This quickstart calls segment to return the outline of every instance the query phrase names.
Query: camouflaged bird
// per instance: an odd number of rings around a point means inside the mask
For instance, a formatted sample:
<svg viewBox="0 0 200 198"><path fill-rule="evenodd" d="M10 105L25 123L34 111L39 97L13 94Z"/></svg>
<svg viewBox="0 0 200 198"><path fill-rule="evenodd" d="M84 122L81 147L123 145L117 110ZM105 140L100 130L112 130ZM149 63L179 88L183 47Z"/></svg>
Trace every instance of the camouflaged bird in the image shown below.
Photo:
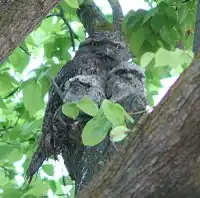
<svg viewBox="0 0 200 198"><path fill-rule="evenodd" d="M57 75L49 92L49 98L46 109L42 128L42 132L38 147L32 158L29 168L27 172L27 177L30 183L33 176L42 165L45 160L52 156L56 157L58 154L62 154L67 160L65 163L70 175L76 182L81 183L82 178L78 176L77 171L73 168L79 169L88 168L81 160L87 154L89 158L88 148L84 147L81 141L81 133L84 126L89 118L84 119L80 116L75 120L74 120L63 115L61 109L62 105L66 102L73 102L81 98L86 95L95 101L100 105L103 99L107 98L120 103L125 106L128 110L133 107L134 111L144 109L146 103L144 91L144 73L139 67L139 66L128 63L130 56L129 52L123 40L118 32L99 32L94 34L81 43L79 48L74 58L65 65ZM99 152L106 149L105 144L100 144L101 149L98 152L98 147L93 147L96 153L94 156L101 157ZM133 100L140 105L134 105ZM130 104L127 108L126 107L125 103ZM105 139L106 145L110 143ZM91 162L96 160L88 160Z"/></svg>
<svg viewBox="0 0 200 198"><path fill-rule="evenodd" d="M84 127L90 117L82 113L74 120L64 115L61 110L62 106L65 102L74 102L80 99L84 96L88 96L100 105L104 99L109 99L115 102L119 102L128 112L135 112L144 110L147 103L144 88L144 72L139 66L129 62L131 55L121 34L120 28L123 15L121 8L118 1L108 0L113 10L113 29L95 32L98 28L94 26L109 25L105 18L93 1L89 0L84 0L84 2L77 11L79 18L89 35L89 37L81 44L73 59L63 66L61 70L56 76L52 83L49 93L49 98L46 109L42 128L42 132L36 152L34 153L26 175L29 182L30 183L34 174L39 170L45 160L53 156L55 159L58 154L62 155L66 167L71 177L75 182L77 191L85 184L91 180L92 176L104 166L107 160L115 149L108 136L96 146L91 147L82 145L81 134Z"/></svg>
<svg viewBox="0 0 200 198"><path fill-rule="evenodd" d="M75 99L79 99L83 96L88 94L86 88L93 89L93 80L96 81L96 85L99 92L96 98L92 91L90 97L99 103L106 98L105 92L106 86L106 80L108 76L108 72L122 61L125 61L129 59L129 55L125 44L121 42L120 35L116 32L100 32L94 34L83 42L80 46L74 58L65 65L57 75L54 81L65 94L67 97L64 101L74 101ZM55 156L63 150L66 145L62 145L63 140L60 140L60 136L68 138L69 134L65 135L59 133L61 130L66 127L60 115L61 114L61 107L64 102L60 95L58 94L55 86L52 86L49 92L49 98L45 113L41 136L38 148L32 158L27 174L30 182L32 177L42 164L44 160L48 159L51 156ZM67 128L75 122L69 118L65 118L67 121ZM80 90L85 88L85 92Z"/></svg>

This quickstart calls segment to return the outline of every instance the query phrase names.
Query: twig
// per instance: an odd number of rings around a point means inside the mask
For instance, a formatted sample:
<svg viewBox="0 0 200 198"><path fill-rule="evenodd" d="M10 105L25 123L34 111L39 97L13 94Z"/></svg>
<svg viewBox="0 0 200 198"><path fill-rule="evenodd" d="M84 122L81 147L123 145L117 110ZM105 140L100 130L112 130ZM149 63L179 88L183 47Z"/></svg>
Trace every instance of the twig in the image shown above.
<svg viewBox="0 0 200 198"><path fill-rule="evenodd" d="M60 5L59 7L60 12L60 16L67 27L69 31L71 43L73 50L74 52L75 50L75 45L74 38L78 39L78 37L73 31L70 25L65 17L63 9Z"/></svg>
<svg viewBox="0 0 200 198"><path fill-rule="evenodd" d="M2 129L0 129L0 132L4 131L8 132L8 130L13 128L16 127L20 118L20 116L18 116L13 126L10 126L6 128L7 127L5 126L4 124ZM4 133L1 133L0 136L0 138L3 137Z"/></svg>
<svg viewBox="0 0 200 198"><path fill-rule="evenodd" d="M23 46L19 45L19 48L25 52L28 56L31 56L30 52L22 47Z"/></svg>
<svg viewBox="0 0 200 198"><path fill-rule="evenodd" d="M66 183L65 178L66 177L62 176L62 182L65 187L66 185Z"/></svg>
<svg viewBox="0 0 200 198"><path fill-rule="evenodd" d="M80 40L78 36L73 30L65 17L63 9L60 5L59 7L60 13L55 13L49 14L46 18L46 19L52 17L57 16L55 17L60 17L62 19L64 23L67 27L69 31L71 43L73 49L75 52L75 46L74 39Z"/></svg>
<svg viewBox="0 0 200 198"><path fill-rule="evenodd" d="M7 93L9 94L2 99L7 99L12 96L20 90L21 86L16 87L13 91L12 91L9 93Z"/></svg>
<svg viewBox="0 0 200 198"><path fill-rule="evenodd" d="M10 126L10 127L0 129L0 133L2 131L6 131L10 129L14 128L14 126Z"/></svg>

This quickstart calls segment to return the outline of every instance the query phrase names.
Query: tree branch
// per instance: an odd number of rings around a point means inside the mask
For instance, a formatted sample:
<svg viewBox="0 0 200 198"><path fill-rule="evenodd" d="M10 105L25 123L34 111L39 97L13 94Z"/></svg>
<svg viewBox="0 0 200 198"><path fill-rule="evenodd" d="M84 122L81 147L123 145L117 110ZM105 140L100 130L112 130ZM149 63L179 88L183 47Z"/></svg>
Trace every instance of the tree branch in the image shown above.
<svg viewBox="0 0 200 198"><path fill-rule="evenodd" d="M105 25L109 24L102 12L100 10L92 0L92 2L89 0L84 0L84 2L77 11L77 14L85 29L89 35L93 34L95 32L95 28L100 25Z"/></svg>
<svg viewBox="0 0 200 198"><path fill-rule="evenodd" d="M8 96L7 94L3 99L7 99L12 96L16 93L20 91L21 87L21 85L17 87L9 93L8 92Z"/></svg>
<svg viewBox="0 0 200 198"><path fill-rule="evenodd" d="M42 0L44 1L38 0L20 0L16 1L7 1L3 2L0 6L0 47L0 65L10 54L25 38L34 28L50 11L59 1L60 0Z"/></svg>
<svg viewBox="0 0 200 198"><path fill-rule="evenodd" d="M50 14L45 18L54 17L52 16L60 17L63 21L69 31L71 43L73 49L75 52L75 46L74 39L80 40L79 39L78 35L76 35L76 34L73 30L65 17L63 8L60 6L59 7L60 13L54 13Z"/></svg>
<svg viewBox="0 0 200 198"><path fill-rule="evenodd" d="M120 31L121 29L121 23L124 17L122 9L120 4L118 0L108 0L109 3L112 9L113 15L113 21L115 28L115 30Z"/></svg>
<svg viewBox="0 0 200 198"><path fill-rule="evenodd" d="M60 17L63 21L67 27L70 33L70 37L73 38L77 39L78 41L79 39L78 35L74 32L66 18L65 19L64 12L61 6L59 6L61 12L59 13L55 13L49 14L46 18L46 19L52 17L57 16L55 17Z"/></svg>
<svg viewBox="0 0 200 198"><path fill-rule="evenodd" d="M79 191L77 197L86 198L98 197L99 198L127 198L131 197L134 198L138 197L151 198L157 197L162 198L166 198L199 197L200 191L199 173L200 161L200 137L199 133L200 129L200 58L196 58L191 65L181 76L167 94L161 103L155 109L151 114L148 114L141 118L131 134L125 140L122 146L118 148L118 152L111 154L110 160L98 174L95 175L89 184Z"/></svg>
<svg viewBox="0 0 200 198"><path fill-rule="evenodd" d="M23 52L29 56L31 56L30 52L23 47L24 46L19 45L19 48L23 51L25 51Z"/></svg>
<svg viewBox="0 0 200 198"><path fill-rule="evenodd" d="M59 6L60 14L59 16L62 18L69 31L71 43L73 50L74 52L75 50L75 45L74 38L78 40L79 40L77 35L75 34L70 25L65 17L64 12L61 6Z"/></svg>
<svg viewBox="0 0 200 198"><path fill-rule="evenodd" d="M197 5L196 13L195 28L194 38L193 49L194 54L196 55L200 53L200 0L198 0Z"/></svg>

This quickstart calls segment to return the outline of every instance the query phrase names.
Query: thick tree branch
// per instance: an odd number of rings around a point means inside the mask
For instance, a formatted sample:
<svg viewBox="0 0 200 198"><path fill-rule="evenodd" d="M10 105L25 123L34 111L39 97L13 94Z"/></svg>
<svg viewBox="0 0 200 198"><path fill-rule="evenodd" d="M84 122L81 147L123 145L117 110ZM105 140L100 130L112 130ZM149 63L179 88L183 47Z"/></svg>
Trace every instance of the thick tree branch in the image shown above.
<svg viewBox="0 0 200 198"><path fill-rule="evenodd" d="M200 53L200 0L198 0L197 5L196 13L195 28L194 38L193 51L195 54L196 55Z"/></svg>
<svg viewBox="0 0 200 198"><path fill-rule="evenodd" d="M86 198L91 198L95 197L102 198L127 198L131 197L156 198L154 197L165 198L197 198L200 194L200 184L199 180L200 166L200 134L200 69L200 58L194 60L190 67L184 72L167 94L161 103L155 109L152 113L141 118L131 134L127 138L121 148L111 156L111 159L101 172L94 177L92 181L79 192L77 197Z"/></svg>
<svg viewBox="0 0 200 198"><path fill-rule="evenodd" d="M93 1L91 3L91 0L85 0L84 2L77 11L77 14L85 29L89 35L93 34L95 32L95 28L100 25L104 26L105 25L109 24L102 12L100 10Z"/></svg>
<svg viewBox="0 0 200 198"><path fill-rule="evenodd" d="M113 15L113 22L116 30L119 31L120 31L121 23L123 19L124 18L122 9L120 4L118 0L108 0L108 2L109 2L112 9Z"/></svg>
<svg viewBox="0 0 200 198"><path fill-rule="evenodd" d="M24 39L34 28L50 11L59 1L59 0L20 0L16 1L6 1L2 3L4 4L0 4L0 38L0 63L2 63L10 54Z"/></svg>

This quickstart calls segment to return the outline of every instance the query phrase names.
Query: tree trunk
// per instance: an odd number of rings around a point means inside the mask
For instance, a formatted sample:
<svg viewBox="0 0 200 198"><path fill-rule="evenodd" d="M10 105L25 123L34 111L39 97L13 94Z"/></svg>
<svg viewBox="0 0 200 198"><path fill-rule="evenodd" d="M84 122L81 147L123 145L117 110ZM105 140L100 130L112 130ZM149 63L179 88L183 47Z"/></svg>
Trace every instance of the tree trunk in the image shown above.
<svg viewBox="0 0 200 198"><path fill-rule="evenodd" d="M50 11L59 1L60 0L19 0L11 1L7 0L4 0L0 1L0 34L0 63L2 63L10 54L25 38L34 28Z"/></svg>
<svg viewBox="0 0 200 198"><path fill-rule="evenodd" d="M152 113L143 116L131 133L125 141L123 147L114 154L109 162L101 172L93 178L89 185L86 186L79 192L77 197L84 198L122 198L153 198L157 197L162 198L200 198L200 107L200 67L199 58L196 58L187 70L181 76L170 90L160 104L156 107Z"/></svg>

